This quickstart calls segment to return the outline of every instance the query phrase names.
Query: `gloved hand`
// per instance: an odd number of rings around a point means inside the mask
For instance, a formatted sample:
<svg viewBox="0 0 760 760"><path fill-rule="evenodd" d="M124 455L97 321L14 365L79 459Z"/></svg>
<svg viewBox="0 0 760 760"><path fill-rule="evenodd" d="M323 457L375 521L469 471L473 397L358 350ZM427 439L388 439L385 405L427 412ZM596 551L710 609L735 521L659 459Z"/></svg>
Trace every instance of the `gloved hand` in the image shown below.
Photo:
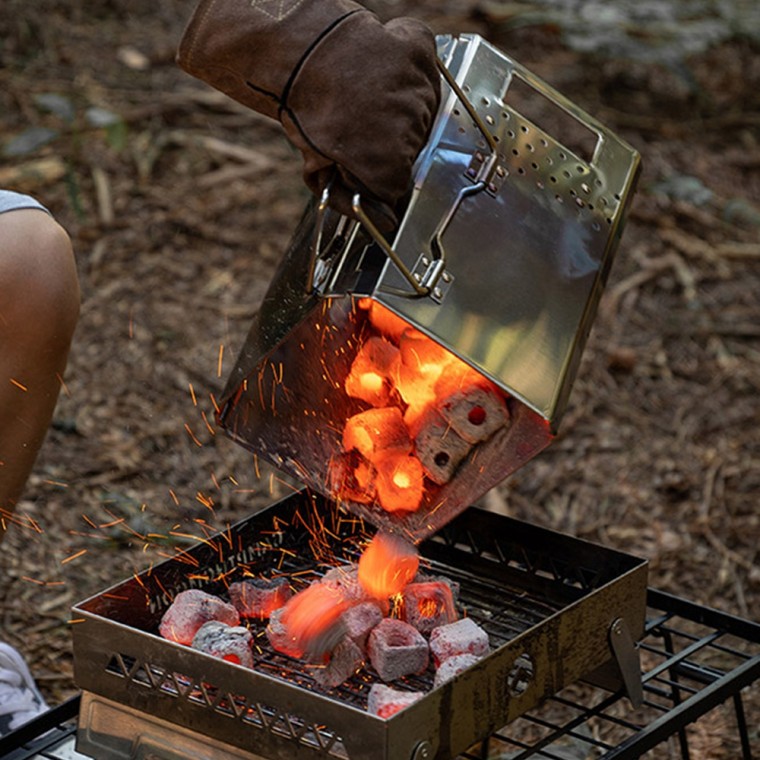
<svg viewBox="0 0 760 760"><path fill-rule="evenodd" d="M374 14L351 0L201 0L182 38L177 59L181 68L258 112L280 120L289 139L303 153L305 182L317 196L331 180L330 205L340 212L352 216L351 203L354 193L360 192L369 216L385 232L395 224L394 207L409 188L412 166L427 137L437 110L440 96L434 36L421 21L401 17L383 25Z"/></svg>

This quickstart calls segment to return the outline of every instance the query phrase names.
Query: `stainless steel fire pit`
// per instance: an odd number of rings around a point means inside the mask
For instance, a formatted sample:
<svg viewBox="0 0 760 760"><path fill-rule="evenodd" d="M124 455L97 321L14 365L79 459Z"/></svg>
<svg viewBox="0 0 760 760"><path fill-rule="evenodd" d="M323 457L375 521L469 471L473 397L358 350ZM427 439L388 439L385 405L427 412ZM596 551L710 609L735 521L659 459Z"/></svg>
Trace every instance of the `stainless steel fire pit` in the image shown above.
<svg viewBox="0 0 760 760"><path fill-rule="evenodd" d="M255 669L246 669L160 638L157 624L175 594L188 588L200 588L224 596L226 587L246 573L286 572L296 585L317 579L335 564L354 560L366 526L318 497L301 491L176 557L91 598L74 608L74 658L76 682L85 692L78 737L78 750L99 758L157 757L338 758L345 760L450 759L582 676L608 682L639 670L632 644L644 630L647 562L622 553L472 507L421 546L423 566L460 584L459 607L488 632L492 653L451 681L433 690L432 671L394 683L397 688L428 692L423 699L386 720L366 713L367 692L378 676L367 667L340 687L325 691L315 684L306 665L271 650L261 628L255 625Z"/></svg>

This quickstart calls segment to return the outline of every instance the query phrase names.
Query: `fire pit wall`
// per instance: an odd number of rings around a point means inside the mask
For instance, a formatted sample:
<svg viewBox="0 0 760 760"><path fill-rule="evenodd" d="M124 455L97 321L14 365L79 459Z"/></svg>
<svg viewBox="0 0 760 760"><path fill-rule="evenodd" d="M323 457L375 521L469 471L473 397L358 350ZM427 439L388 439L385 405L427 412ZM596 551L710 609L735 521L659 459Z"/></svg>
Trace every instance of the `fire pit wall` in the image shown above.
<svg viewBox="0 0 760 760"><path fill-rule="evenodd" d="M386 720L366 713L368 691L380 678L367 666L337 689L325 690L316 685L308 666L269 648L262 623L250 623L255 639L252 671L161 638L157 632L160 619L178 591L197 587L226 598L228 585L245 576L287 574L296 589L319 578L333 565L356 560L366 536L364 523L317 496L300 492L168 561L75 606L73 630L75 677L82 690L178 727L266 758L334 757L346 760L411 759L424 746L427 758L451 758L570 683L610 662L609 630L614 622L622 619L635 639L644 631L646 562L627 555L472 507L420 546L425 569L460 584L459 607L488 633L491 651L486 657L445 684L433 689L433 670L392 683L395 688L427 692L421 700ZM120 736L120 720L90 726L87 714L80 718L79 741L81 751L132 744L134 735Z"/></svg>

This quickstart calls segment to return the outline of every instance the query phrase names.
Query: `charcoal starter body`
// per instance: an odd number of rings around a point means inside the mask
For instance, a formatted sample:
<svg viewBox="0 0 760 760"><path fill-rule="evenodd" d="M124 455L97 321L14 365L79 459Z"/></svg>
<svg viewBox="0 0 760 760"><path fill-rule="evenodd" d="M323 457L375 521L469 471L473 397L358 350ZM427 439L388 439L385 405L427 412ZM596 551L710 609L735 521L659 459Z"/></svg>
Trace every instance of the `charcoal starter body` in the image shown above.
<svg viewBox="0 0 760 760"><path fill-rule="evenodd" d="M426 538L548 445L556 432L615 250L638 169L638 154L567 100L476 35L438 38L445 83L441 108L430 139L417 164L414 187L404 217L392 244L379 235L354 199L361 224L316 206L308 209L256 317L224 393L218 420L231 437L319 492L384 529L399 532L416 542ZM521 114L512 103L511 91L527 87L592 137L593 150L583 158Z"/></svg>

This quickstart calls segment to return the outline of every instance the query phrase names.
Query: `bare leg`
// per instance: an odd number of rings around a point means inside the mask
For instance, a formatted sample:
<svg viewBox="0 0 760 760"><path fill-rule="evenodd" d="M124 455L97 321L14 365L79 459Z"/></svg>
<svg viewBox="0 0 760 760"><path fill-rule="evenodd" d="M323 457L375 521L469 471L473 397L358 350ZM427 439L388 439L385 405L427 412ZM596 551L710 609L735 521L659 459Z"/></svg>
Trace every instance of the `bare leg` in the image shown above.
<svg viewBox="0 0 760 760"><path fill-rule="evenodd" d="M22 209L0 214L0 542L11 519L19 496L31 470L53 415L79 310L79 289L71 244L66 232L45 212L34 209Z"/></svg>

